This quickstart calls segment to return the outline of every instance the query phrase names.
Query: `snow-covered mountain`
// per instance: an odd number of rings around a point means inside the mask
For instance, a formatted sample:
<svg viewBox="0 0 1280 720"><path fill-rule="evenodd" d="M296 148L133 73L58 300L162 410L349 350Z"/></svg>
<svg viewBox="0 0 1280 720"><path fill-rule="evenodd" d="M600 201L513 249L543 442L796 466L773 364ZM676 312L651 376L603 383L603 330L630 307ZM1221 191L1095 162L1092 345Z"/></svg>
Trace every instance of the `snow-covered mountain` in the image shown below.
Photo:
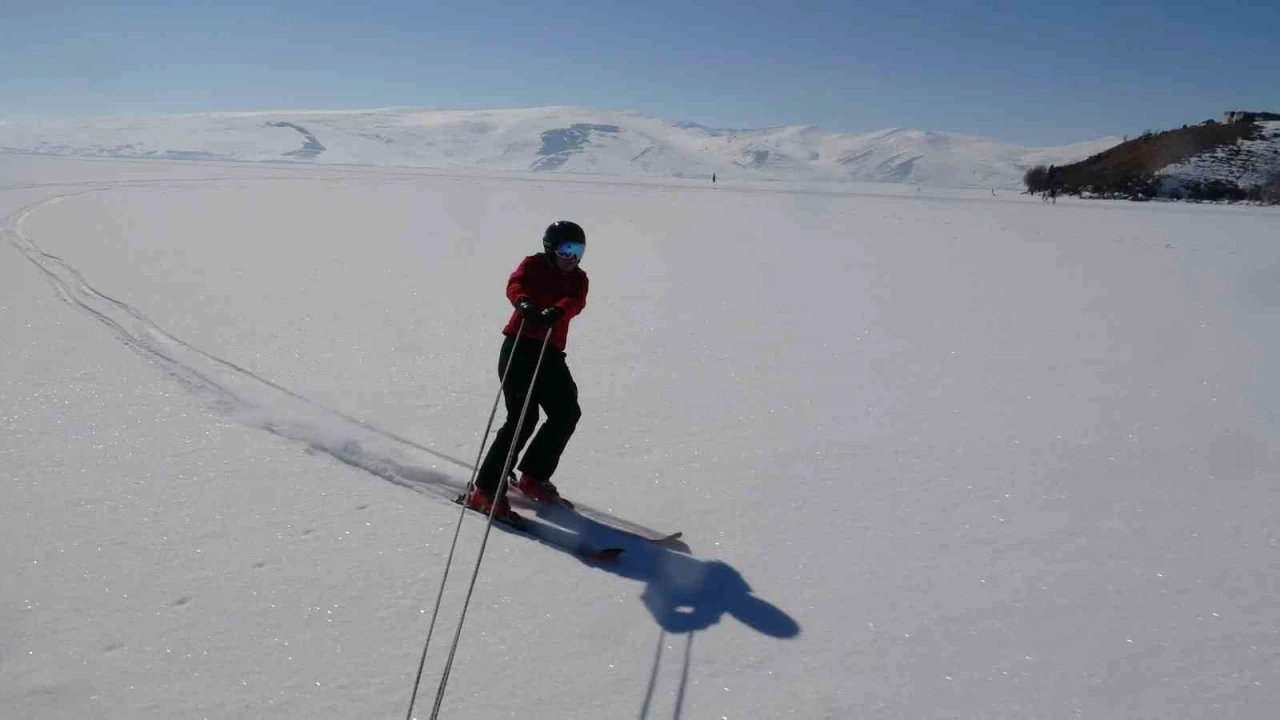
<svg viewBox="0 0 1280 720"><path fill-rule="evenodd" d="M1193 183L1203 183L1217 180L1231 183L1245 189L1268 184L1280 176L1280 121L1264 121L1258 123L1259 133L1256 139L1243 140L1198 154L1183 162L1167 165L1159 171L1166 190L1183 187Z"/></svg>
<svg viewBox="0 0 1280 720"><path fill-rule="evenodd" d="M808 182L894 182L946 186L1017 187L1028 166L1074 162L1120 142L1114 136L1060 147L1033 148L977 137L896 128L865 134L838 134L803 125L755 130L718 130L695 124L671 122L635 112L592 111L568 106L510 110L454 111L395 108L352 111L233 112L149 117L104 117L36 124L0 123L0 152L131 158L192 159L259 162L268 161L474 169L516 172L563 172L656 177L709 177L714 172L724 179L765 179Z"/></svg>

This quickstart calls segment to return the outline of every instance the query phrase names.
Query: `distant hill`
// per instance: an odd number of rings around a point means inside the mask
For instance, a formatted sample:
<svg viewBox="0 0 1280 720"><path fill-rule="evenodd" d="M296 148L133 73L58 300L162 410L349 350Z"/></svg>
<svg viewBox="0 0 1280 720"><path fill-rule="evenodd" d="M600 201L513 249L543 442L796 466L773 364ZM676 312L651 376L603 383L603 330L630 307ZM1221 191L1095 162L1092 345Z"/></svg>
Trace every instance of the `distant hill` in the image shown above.
<svg viewBox="0 0 1280 720"><path fill-rule="evenodd" d="M1160 197L1176 199L1280 202L1280 115L1268 113L1228 112L1224 116L1225 123L1210 120L1198 125L1156 133L1148 133L1071 164L1034 168L1023 177L1028 190L1034 192L1053 191L1070 194L1141 199Z"/></svg>
<svg viewBox="0 0 1280 720"><path fill-rule="evenodd" d="M802 125L750 130L714 129L691 123L671 122L634 112L601 112L572 107L547 107L515 110L453 111L396 108L355 111L297 111L217 113L173 116L89 118L66 122L31 124L0 123L0 152L104 157L403 166L525 172L584 173L623 176L717 178L806 182L886 182L966 187L1018 188L1024 171L1035 164L1069 164L1116 144L1119 138L1107 138L1061 147L1025 147L980 137L894 128L865 134L840 134Z"/></svg>

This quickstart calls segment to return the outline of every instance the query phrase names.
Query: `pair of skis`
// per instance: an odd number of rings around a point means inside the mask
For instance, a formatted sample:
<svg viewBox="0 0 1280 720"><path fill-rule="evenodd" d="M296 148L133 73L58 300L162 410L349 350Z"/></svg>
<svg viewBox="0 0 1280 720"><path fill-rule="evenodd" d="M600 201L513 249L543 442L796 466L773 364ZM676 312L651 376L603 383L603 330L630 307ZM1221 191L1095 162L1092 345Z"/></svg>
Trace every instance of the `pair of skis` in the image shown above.
<svg viewBox="0 0 1280 720"><path fill-rule="evenodd" d="M622 546L589 547L585 545L579 535L545 522L512 513L513 519L494 517L494 521L522 535L573 554L583 560L593 562L616 562L627 550ZM680 550L685 548L679 541L683 534L679 531L668 534L654 533L629 523L620 523L602 514L585 507L579 509L573 502L562 498L555 504L539 504L522 497L523 504L537 511L542 508L560 508L584 519L607 527L609 531L625 536L636 542ZM466 506L465 494L456 497L453 501L480 515L486 514Z"/></svg>

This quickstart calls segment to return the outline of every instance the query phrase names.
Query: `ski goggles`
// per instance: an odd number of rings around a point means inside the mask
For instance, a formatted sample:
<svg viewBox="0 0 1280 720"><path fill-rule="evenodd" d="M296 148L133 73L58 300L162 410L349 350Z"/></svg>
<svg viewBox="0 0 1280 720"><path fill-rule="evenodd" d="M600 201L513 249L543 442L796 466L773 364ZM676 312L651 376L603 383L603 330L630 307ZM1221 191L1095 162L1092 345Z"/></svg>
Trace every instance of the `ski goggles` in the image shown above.
<svg viewBox="0 0 1280 720"><path fill-rule="evenodd" d="M585 252L585 243L579 242L567 242L559 245L555 251L556 255L566 259L581 260Z"/></svg>

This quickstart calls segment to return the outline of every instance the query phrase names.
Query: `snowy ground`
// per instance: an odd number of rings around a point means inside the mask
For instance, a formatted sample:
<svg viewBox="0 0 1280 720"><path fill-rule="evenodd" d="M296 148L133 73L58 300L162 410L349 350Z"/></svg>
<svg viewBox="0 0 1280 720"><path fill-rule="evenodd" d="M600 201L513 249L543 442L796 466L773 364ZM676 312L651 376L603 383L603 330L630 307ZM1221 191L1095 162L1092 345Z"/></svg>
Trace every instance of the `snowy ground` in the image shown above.
<svg viewBox="0 0 1280 720"><path fill-rule="evenodd" d="M556 481L569 496L650 528L685 531L691 554L638 549L617 566L596 566L507 532L492 535L441 713L444 718L1271 718L1280 701L1280 444L1280 213L1270 209L1062 201L1054 206L1003 193L865 188L857 194L670 183L342 168L96 161L0 155L0 574L0 715L7 718L403 718L458 512L445 497L466 479L493 395L505 277L552 219L570 217L587 227L592 294L568 348L586 415ZM467 518L415 715L428 716L483 525Z"/></svg>

